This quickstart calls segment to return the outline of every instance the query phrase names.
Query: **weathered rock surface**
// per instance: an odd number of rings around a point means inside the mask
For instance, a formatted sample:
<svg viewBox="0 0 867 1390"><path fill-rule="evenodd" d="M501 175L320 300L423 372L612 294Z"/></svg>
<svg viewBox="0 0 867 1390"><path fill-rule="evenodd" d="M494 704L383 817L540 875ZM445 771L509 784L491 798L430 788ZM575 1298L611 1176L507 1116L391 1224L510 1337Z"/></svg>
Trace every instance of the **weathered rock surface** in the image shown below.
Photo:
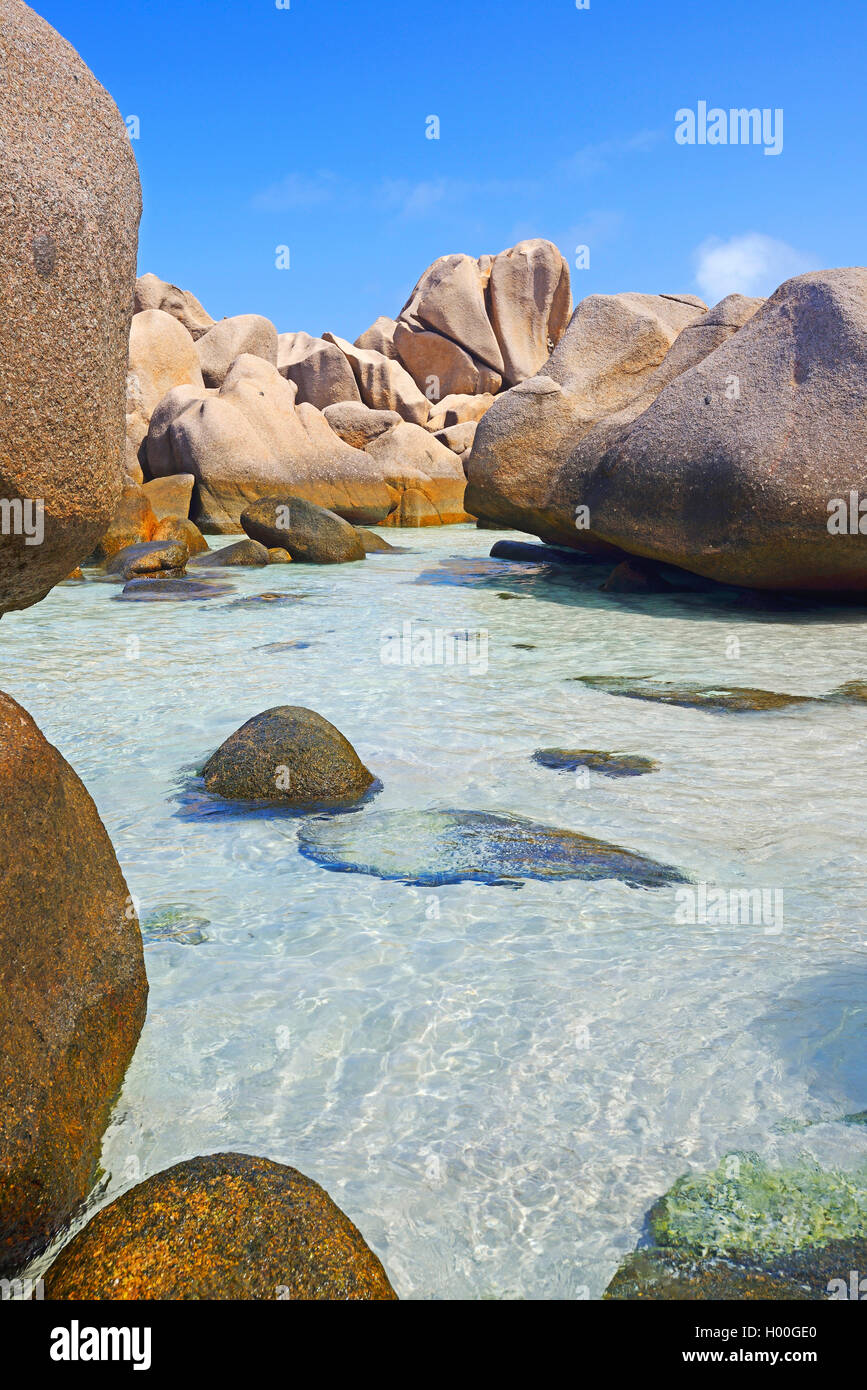
<svg viewBox="0 0 867 1390"><path fill-rule="evenodd" d="M612 296L593 295L580 302L557 348L539 373L501 395L480 421L467 467L467 509L475 516L528 531L559 544L581 546L586 534L576 531L574 519L550 508L551 485L578 442L600 419L622 409L639 394L682 330L705 312L690 299L626 293Z"/></svg>
<svg viewBox="0 0 867 1390"><path fill-rule="evenodd" d="M386 316L379 316L371 326L355 340L355 347L362 349L370 349L392 359L396 360L398 355L394 345L394 335L397 324L395 320Z"/></svg>
<svg viewBox="0 0 867 1390"><path fill-rule="evenodd" d="M360 402L360 397L352 367L343 352L336 345L321 338L315 338L304 332L279 334L277 365L279 371L286 379L295 383L297 388L296 403L308 403L320 410L340 402Z"/></svg>
<svg viewBox="0 0 867 1390"><path fill-rule="evenodd" d="M468 520L463 501L467 481L461 462L454 453L422 427L408 423L402 423L371 441L367 447L367 455L376 465L387 483L397 494L397 508L383 520L386 525L449 524ZM427 502L426 508L421 501L407 506L408 493L416 493Z"/></svg>
<svg viewBox="0 0 867 1390"><path fill-rule="evenodd" d="M375 780L344 735L317 712L298 706L277 706L253 717L227 739L206 763L202 774L207 790L226 799L275 800L294 806L335 806L355 804L370 790Z"/></svg>
<svg viewBox="0 0 867 1390"><path fill-rule="evenodd" d="M158 521L171 517L176 518L187 518L189 514L195 478L192 474L171 474L173 475L156 477L142 486L142 491Z"/></svg>
<svg viewBox="0 0 867 1390"><path fill-rule="evenodd" d="M3 1103L0 1109L0 1273L3 1277L48 1243L91 1189L108 1114L144 1022L147 988L139 926L124 878L104 827L85 787L59 752L48 743L24 708L0 693L0 849L3 889L0 901L0 1072L3 1078Z"/></svg>
<svg viewBox="0 0 867 1390"><path fill-rule="evenodd" d="M495 257L490 269L488 296L491 323L502 354L504 379L507 387L538 374L562 337L572 313L569 267L561 253L551 242L536 239L524 241Z"/></svg>
<svg viewBox="0 0 867 1390"><path fill-rule="evenodd" d="M257 541L250 539L246 539L199 556L190 561L191 566L206 568L239 567L261 567L270 563L268 549Z"/></svg>
<svg viewBox="0 0 867 1390"><path fill-rule="evenodd" d="M156 308L133 315L130 331L126 408L126 463L128 475L136 465L141 469L146 460L142 446L147 434L152 414L159 402L174 386L189 385L202 392L204 385L195 343L189 332L174 316Z"/></svg>
<svg viewBox="0 0 867 1390"><path fill-rule="evenodd" d="M0 498L42 507L43 539L28 545L27 531L12 511L0 534L0 613L36 603L88 555L115 513L123 480L125 383L141 197L137 170L126 128L116 106L69 44L20 0L4 0L0 17L0 126L3 149L3 174L0 192L0 319L3 325L3 349L0 355Z"/></svg>
<svg viewBox="0 0 867 1390"><path fill-rule="evenodd" d="M365 449L371 441L401 422L402 418L396 411L384 410L373 410L359 401L347 401L326 407L323 414L331 429L349 446L358 449Z"/></svg>
<svg viewBox="0 0 867 1390"><path fill-rule="evenodd" d="M346 340L328 332L323 335L325 341L335 345L344 353L352 368L363 403L372 409L396 411L404 420L423 425L429 416L430 405L409 374L399 362L371 349L360 349Z"/></svg>
<svg viewBox="0 0 867 1390"><path fill-rule="evenodd" d="M278 346L276 327L261 315L247 314L224 319L217 323L195 342L205 386L219 388L223 383L231 365L241 355L248 354L262 359L276 367Z"/></svg>
<svg viewBox="0 0 867 1390"><path fill-rule="evenodd" d="M457 344L476 361L485 365L502 378L504 363L500 347L486 312L483 277L478 261L467 255L456 254L442 257L430 265L415 286L399 317L407 324L415 324L439 334Z"/></svg>
<svg viewBox="0 0 867 1390"><path fill-rule="evenodd" d="M494 403L495 396L489 392L478 395L453 394L446 396L433 405L426 426L430 432L435 433L454 426L470 422L477 423Z"/></svg>
<svg viewBox="0 0 867 1390"><path fill-rule="evenodd" d="M152 540L157 541L176 541L186 546L189 556L194 556L208 551L208 544L205 538L192 521L185 517L178 517L168 516L159 521L153 533Z"/></svg>
<svg viewBox="0 0 867 1390"><path fill-rule="evenodd" d="M116 513L108 529L98 543L89 560L93 563L102 563L109 559L127 546L152 539L158 523L147 495L141 486L130 483L124 487Z"/></svg>
<svg viewBox="0 0 867 1390"><path fill-rule="evenodd" d="M477 362L463 347L442 335L417 324L413 326L400 320L396 326L394 336L394 346L400 361L425 397L434 404L447 395L458 394L495 393L503 383L501 375L485 364Z"/></svg>
<svg viewBox="0 0 867 1390"><path fill-rule="evenodd" d="M281 498L263 498L246 508L241 517L241 524L246 533L267 548L284 548L294 562L321 564L340 563L364 559L364 548L354 527L339 516L302 498L287 495Z"/></svg>
<svg viewBox="0 0 867 1390"><path fill-rule="evenodd" d="M867 492L867 270L858 268L815 272L787 281L737 333L669 384L632 428L625 441L608 453L587 490L593 529L605 541L646 557L671 562L713 580L763 589L833 591L867 587L867 539L848 525L841 534L829 529L829 509L835 498L848 501L850 490Z"/></svg>
<svg viewBox="0 0 867 1390"><path fill-rule="evenodd" d="M222 1153L189 1160L155 1175L103 1208L63 1250L46 1277L46 1296L53 1300L374 1300L392 1300L397 1298L380 1263L358 1230L320 1186L291 1167L243 1154Z"/></svg>
<svg viewBox="0 0 867 1390"><path fill-rule="evenodd" d="M206 312L198 300L191 293L160 279L151 272L138 278L135 285L134 304L135 313L151 310L158 310L171 314L186 328L195 340L202 336L215 324L215 320Z"/></svg>
<svg viewBox="0 0 867 1390"><path fill-rule="evenodd" d="M125 581L138 577L165 578L178 578L183 575L189 555L186 545L176 541L150 541L126 547L113 556L106 566L106 573Z"/></svg>

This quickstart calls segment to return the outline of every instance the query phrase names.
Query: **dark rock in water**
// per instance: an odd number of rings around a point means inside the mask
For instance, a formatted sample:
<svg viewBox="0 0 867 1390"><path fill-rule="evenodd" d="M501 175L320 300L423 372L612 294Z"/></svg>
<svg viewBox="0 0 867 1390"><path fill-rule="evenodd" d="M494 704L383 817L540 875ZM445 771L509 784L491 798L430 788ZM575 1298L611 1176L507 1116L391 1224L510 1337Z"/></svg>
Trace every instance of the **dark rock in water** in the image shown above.
<svg viewBox="0 0 867 1390"><path fill-rule="evenodd" d="M329 722L312 710L296 706L278 706L256 715L229 737L206 763L202 775L208 792L231 800L276 800L290 805L337 806L357 804L376 781L344 736Z"/></svg>
<svg viewBox="0 0 867 1390"><path fill-rule="evenodd" d="M164 579L157 581L151 579L135 578L126 584L121 594L115 597L120 601L167 601L206 600L221 597L236 591L232 585L179 578Z"/></svg>
<svg viewBox="0 0 867 1390"><path fill-rule="evenodd" d="M366 554L361 539L353 526L329 510L297 497L287 496L280 498L264 498L248 506L241 515L241 524L246 533L267 548L284 548L295 562L326 564L363 560Z"/></svg>
<svg viewBox="0 0 867 1390"><path fill-rule="evenodd" d="M867 702L867 681L850 681L830 693L825 699L827 703L852 704L858 704Z"/></svg>
<svg viewBox="0 0 867 1390"><path fill-rule="evenodd" d="M581 676L571 678L606 693L623 697L709 711L713 713L769 711L815 702L815 697L784 694L752 688L733 687L707 688L687 683L681 684L669 683L646 678L595 676Z"/></svg>
<svg viewBox="0 0 867 1390"><path fill-rule="evenodd" d="M262 1158L223 1152L186 1161L153 1176L101 1209L61 1252L45 1279L46 1298L59 1301L94 1300L394 1300L396 1296L381 1264L352 1223L319 1185L293 1168Z"/></svg>
<svg viewBox="0 0 867 1390"><path fill-rule="evenodd" d="M388 541L374 532L361 527L355 527L361 540L365 554L376 553L408 553L409 548L391 545Z"/></svg>
<svg viewBox="0 0 867 1390"><path fill-rule="evenodd" d="M494 544L490 552L490 558L519 562L566 565L573 567L599 563L598 558L577 550L573 551L543 544L522 542L511 540L501 540ZM489 529L500 529L495 526Z"/></svg>
<svg viewBox="0 0 867 1390"><path fill-rule="evenodd" d="M698 1258L678 1252L649 1248L636 1251L622 1264L603 1295L604 1300L683 1301L751 1301L755 1300L800 1301L827 1297L825 1291L812 1293L802 1283L786 1278L776 1268L748 1267L723 1260Z"/></svg>
<svg viewBox="0 0 867 1390"><path fill-rule="evenodd" d="M126 546L115 554L106 565L106 573L126 581L137 577L164 578L181 578L184 574L189 554L186 545L173 541L152 541Z"/></svg>
<svg viewBox="0 0 867 1390"><path fill-rule="evenodd" d="M305 650L312 646L310 642L305 640L297 639L287 641L267 643L256 647L254 650L270 652L276 652L300 650Z"/></svg>
<svg viewBox="0 0 867 1390"><path fill-rule="evenodd" d="M535 644L527 643L515 643L512 644L515 649L531 651L537 649Z"/></svg>
<svg viewBox="0 0 867 1390"><path fill-rule="evenodd" d="M657 770L659 766L657 761L643 756L603 751L585 750L541 749L533 753L533 761L546 768L565 771L575 771L582 766L610 777L630 777L639 776Z"/></svg>
<svg viewBox="0 0 867 1390"><path fill-rule="evenodd" d="M660 573L658 568L652 564L633 559L619 563L600 587L603 592L631 594L655 594L672 592L672 586Z"/></svg>
<svg viewBox="0 0 867 1390"><path fill-rule="evenodd" d="M138 920L112 845L88 792L62 755L48 743L24 708L0 693L0 882L0 1077L0 1278L19 1268L50 1241L87 1196L96 1174L102 1134L144 1021L148 993Z"/></svg>
<svg viewBox="0 0 867 1390"><path fill-rule="evenodd" d="M269 553L266 547L255 540L245 539L225 547L198 556L190 561L190 566L199 568L216 568L236 566L260 567L269 564Z"/></svg>
<svg viewBox="0 0 867 1390"><path fill-rule="evenodd" d="M268 550L268 562L271 564L287 564L292 562L292 557L286 549L281 547L273 547Z"/></svg>
<svg viewBox="0 0 867 1390"><path fill-rule="evenodd" d="M652 887L690 881L678 871L634 853L578 833L539 824L515 816L456 810L419 812L409 811L371 812L343 821L316 820L303 826L298 839L301 853L326 869L355 872L421 886L475 881L491 885L518 886L523 879L619 879L634 887Z"/></svg>
<svg viewBox="0 0 867 1390"><path fill-rule="evenodd" d="M308 596L304 594L291 594L268 591L254 595L250 595L234 600L230 607L234 608L245 607L258 607L265 604L276 607L296 605Z"/></svg>
<svg viewBox="0 0 867 1390"><path fill-rule="evenodd" d="M497 592L497 597L502 600L527 599L530 595L518 594L506 591Z"/></svg>
<svg viewBox="0 0 867 1390"><path fill-rule="evenodd" d="M197 945L209 940L203 928L210 925L209 918L181 906L169 906L152 913L143 921L141 927L143 939L146 943L170 941L185 945Z"/></svg>

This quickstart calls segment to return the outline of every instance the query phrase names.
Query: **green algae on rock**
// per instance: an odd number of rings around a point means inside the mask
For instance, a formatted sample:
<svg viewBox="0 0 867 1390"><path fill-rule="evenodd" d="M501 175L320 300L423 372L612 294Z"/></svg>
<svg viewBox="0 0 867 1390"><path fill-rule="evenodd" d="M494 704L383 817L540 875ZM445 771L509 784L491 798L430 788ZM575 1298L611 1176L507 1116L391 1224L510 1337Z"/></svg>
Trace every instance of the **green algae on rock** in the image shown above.
<svg viewBox="0 0 867 1390"><path fill-rule="evenodd" d="M775 1168L753 1153L735 1153L725 1156L714 1170L706 1174L685 1175L654 1205L649 1214L649 1229L657 1246L691 1251L695 1255L727 1256L749 1254L762 1257L822 1246L834 1241L867 1236L867 1165L850 1171L825 1168L806 1158L791 1166Z"/></svg>
<svg viewBox="0 0 867 1390"><path fill-rule="evenodd" d="M814 702L822 697L792 695L747 687L703 687L697 684L665 682L643 677L605 676L580 676L571 678L591 687L612 695L704 710L714 713L771 711Z"/></svg>
<svg viewBox="0 0 867 1390"><path fill-rule="evenodd" d="M533 755L533 761L546 768L562 771L575 771L583 767L613 778L640 776L658 769L659 763L655 760L644 756L606 751L551 749L538 749Z"/></svg>
<svg viewBox="0 0 867 1390"><path fill-rule="evenodd" d="M458 810L417 812L408 810L372 812L340 821L319 819L302 826L298 839L300 853L326 869L341 872L355 872L418 886L453 884L472 881L495 886L520 886L521 880L618 879L633 887L653 887L690 881L679 871L635 853L579 833L536 823L517 816Z"/></svg>
<svg viewBox="0 0 867 1390"><path fill-rule="evenodd" d="M44 1280L48 1300L392 1300L397 1299L381 1263L353 1224L322 1187L293 1168L262 1158L232 1152L194 1158L156 1174L101 1209L62 1251Z"/></svg>
<svg viewBox="0 0 867 1390"><path fill-rule="evenodd" d="M737 1260L697 1256L691 1253L672 1249L642 1248L629 1255L613 1277L603 1296L604 1300L699 1301L826 1301L852 1298L851 1271L864 1270L867 1265L867 1240L840 1241L764 1260L751 1257Z"/></svg>

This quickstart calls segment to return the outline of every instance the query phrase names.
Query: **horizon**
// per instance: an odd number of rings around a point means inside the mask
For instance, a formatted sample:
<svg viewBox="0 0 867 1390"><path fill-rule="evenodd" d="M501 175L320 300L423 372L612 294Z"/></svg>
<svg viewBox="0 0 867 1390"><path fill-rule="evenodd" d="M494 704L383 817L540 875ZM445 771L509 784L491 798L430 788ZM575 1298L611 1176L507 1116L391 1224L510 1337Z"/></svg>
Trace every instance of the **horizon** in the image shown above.
<svg viewBox="0 0 867 1390"><path fill-rule="evenodd" d="M261 312L282 331L333 332L352 341L380 315L396 317L426 266L446 253L495 254L531 236L554 241L570 265L573 298L624 291L699 295L710 304L732 292L765 296L793 274L862 262L864 196L850 181L859 156L860 51L866 20L839 0L822 7L822 48L815 44L815 7L771 2L759 13L737 0L710 34L703 14L661 12L611 0L593 0L586 10L564 0L538 19L515 0L490 8L444 0L435 12L361 0L350 9L318 10L304 0L253 5L134 0L122 8L95 0L86 13L46 0L37 11L83 55L132 128L144 195L138 267L195 293L212 317ZM678 143L682 112L708 110L780 113L779 152L753 144ZM440 122L439 139L426 138L434 115ZM531 44L519 42L529 25L538 27ZM669 60L673 44L681 56L676 75Z"/></svg>

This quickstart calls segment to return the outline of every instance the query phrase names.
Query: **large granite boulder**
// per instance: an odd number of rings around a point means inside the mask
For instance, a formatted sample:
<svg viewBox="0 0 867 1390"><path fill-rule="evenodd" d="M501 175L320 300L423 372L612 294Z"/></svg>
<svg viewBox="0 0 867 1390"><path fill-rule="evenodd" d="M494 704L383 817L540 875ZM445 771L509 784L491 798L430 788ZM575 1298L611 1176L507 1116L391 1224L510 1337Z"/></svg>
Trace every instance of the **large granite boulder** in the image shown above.
<svg viewBox="0 0 867 1390"><path fill-rule="evenodd" d="M594 531L601 539L638 555L667 561L714 580L757 588L827 591L862 590L867 584L867 537L851 523L850 492L867 494L867 268L849 268L810 273L788 281L729 339L670 383L634 425L624 442L609 451L596 472L586 495ZM834 512L846 518L838 527Z"/></svg>
<svg viewBox="0 0 867 1390"><path fill-rule="evenodd" d="M277 362L278 334L272 322L260 315L246 314L223 319L217 323L195 342L205 385L214 388L220 388L234 360L243 354L256 356L275 366Z"/></svg>
<svg viewBox="0 0 867 1390"><path fill-rule="evenodd" d="M402 417L394 411L386 410L373 410L359 401L347 401L326 407L323 414L330 427L344 442L357 449L365 449L371 441L401 422Z"/></svg>
<svg viewBox="0 0 867 1390"><path fill-rule="evenodd" d="M422 427L404 422L369 442L366 451L388 486L396 492L397 505L384 520L385 525L412 526L465 522L469 519L464 504L466 478L461 460L447 447Z"/></svg>
<svg viewBox="0 0 867 1390"><path fill-rule="evenodd" d="M202 336L215 324L215 320L206 312L198 300L191 293L160 279L151 272L137 278L135 286L134 305L135 313L151 310L159 310L171 314L187 329L195 340Z"/></svg>
<svg viewBox="0 0 867 1390"><path fill-rule="evenodd" d="M293 562L319 564L343 563L364 559L364 550L355 528L336 514L299 497L286 495L281 498L272 497L260 499L245 509L241 516L241 524L247 535L267 549L280 548L287 550Z"/></svg>
<svg viewBox="0 0 867 1390"><path fill-rule="evenodd" d="M625 294L589 296L579 304L556 350L538 373L499 396L480 422L467 465L466 510L484 520L533 532L547 540L574 546L581 542L573 523L549 512L548 505L551 483L582 436L602 418L624 408L641 391L683 329L706 314L706 306L689 296Z"/></svg>
<svg viewBox="0 0 867 1390"><path fill-rule="evenodd" d="M171 539L138 543L128 546L116 553L105 566L106 573L125 582L138 577L163 578L180 578L184 574L189 552L185 542Z"/></svg>
<svg viewBox="0 0 867 1390"><path fill-rule="evenodd" d="M69 44L20 0L4 0L0 12L0 121L3 173L0 189L0 320L4 329L0 360L0 495L9 506L0 526L0 614L39 601L88 554L115 514L123 480L125 383L141 196L137 170L126 128L116 106Z"/></svg>
<svg viewBox="0 0 867 1390"><path fill-rule="evenodd" d="M394 338L396 327L396 321L386 316L379 316L371 326L355 340L355 347L363 349L371 349L387 357L396 360L398 356L394 343Z"/></svg>
<svg viewBox="0 0 867 1390"><path fill-rule="evenodd" d="M502 356L504 382L510 387L538 373L563 335L572 313L569 267L558 248L548 241L535 239L524 241L495 257L491 266L488 284L488 296L490 319Z"/></svg>
<svg viewBox="0 0 867 1390"><path fill-rule="evenodd" d="M153 1176L104 1207L62 1251L46 1277L46 1296L52 1300L394 1300L396 1296L381 1264L354 1225L319 1185L293 1168L262 1158L223 1152L185 1161Z"/></svg>
<svg viewBox="0 0 867 1390"><path fill-rule="evenodd" d="M217 393L195 396L186 387L174 388L160 404L152 418L147 447L148 466L154 474L191 473L196 481L192 507L193 518L204 532L239 532L241 514L246 506L264 496L293 492L361 524L378 524L394 505L390 491L364 453L345 444L318 410L306 403L296 407L296 385L282 377L276 367L254 356L243 355L235 361Z"/></svg>
<svg viewBox="0 0 867 1390"><path fill-rule="evenodd" d="M100 539L89 558L88 563L104 563L126 547L153 539L158 524L158 520L151 506L149 498L143 487L129 481L123 489L116 512L106 532Z"/></svg>
<svg viewBox="0 0 867 1390"><path fill-rule="evenodd" d="M458 344L472 358L488 367L501 378L504 370L502 352L487 314L484 295L485 278L478 261L468 255L455 254L442 257L429 266L415 286L399 317L406 323L418 325Z"/></svg>
<svg viewBox="0 0 867 1390"><path fill-rule="evenodd" d="M253 717L227 739L206 763L202 774L207 790L226 799L273 800L296 806L338 806L355 804L369 791L375 780L346 738L331 723L312 710L297 706L277 706Z"/></svg>
<svg viewBox="0 0 867 1390"><path fill-rule="evenodd" d="M86 789L64 758L44 737L27 712L8 696L0 693L0 879L0 1072L3 1078L3 1102L0 1108L0 1276L8 1275L49 1242L91 1190L108 1115L144 1022L147 992L141 937L135 910L105 828Z"/></svg>
<svg viewBox="0 0 867 1390"><path fill-rule="evenodd" d="M433 403L439 402L443 397L456 394L468 395L497 392L502 384L502 376L486 365L475 360L463 347L442 335L420 325L412 326L400 319L395 329L394 343L399 359L423 394Z"/></svg>
<svg viewBox="0 0 867 1390"><path fill-rule="evenodd" d="M320 410L339 402L361 402L353 370L343 352L334 344L302 332L279 334L277 364L278 370L286 379L295 383L297 388L296 400L299 404L306 402Z"/></svg>
<svg viewBox="0 0 867 1390"><path fill-rule="evenodd" d="M142 448L154 409L165 395L175 386L188 385L202 392L204 385L196 345L190 333L176 317L159 309L153 309L134 314L130 330L126 409L126 464L127 474L141 480L135 469L141 470L145 460Z"/></svg>

